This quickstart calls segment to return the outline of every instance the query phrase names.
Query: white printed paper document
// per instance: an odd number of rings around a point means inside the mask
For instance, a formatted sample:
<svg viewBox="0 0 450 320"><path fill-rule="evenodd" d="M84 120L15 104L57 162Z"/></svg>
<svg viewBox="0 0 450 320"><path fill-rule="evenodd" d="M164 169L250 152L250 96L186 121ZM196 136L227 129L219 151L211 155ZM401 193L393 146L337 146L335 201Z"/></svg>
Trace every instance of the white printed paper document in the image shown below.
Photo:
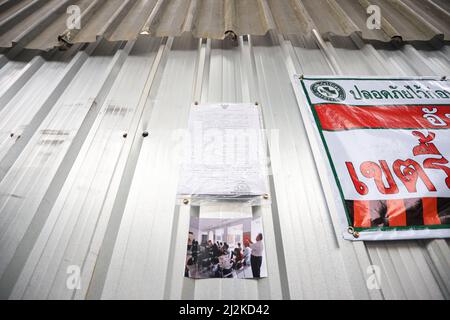
<svg viewBox="0 0 450 320"><path fill-rule="evenodd" d="M267 164L266 147L261 122L260 108L253 104L207 104L203 105L193 105L190 112L187 145L185 149L185 157L183 162L178 192L179 195L196 195L200 196L225 197L256 196L268 193L266 162Z"/></svg>

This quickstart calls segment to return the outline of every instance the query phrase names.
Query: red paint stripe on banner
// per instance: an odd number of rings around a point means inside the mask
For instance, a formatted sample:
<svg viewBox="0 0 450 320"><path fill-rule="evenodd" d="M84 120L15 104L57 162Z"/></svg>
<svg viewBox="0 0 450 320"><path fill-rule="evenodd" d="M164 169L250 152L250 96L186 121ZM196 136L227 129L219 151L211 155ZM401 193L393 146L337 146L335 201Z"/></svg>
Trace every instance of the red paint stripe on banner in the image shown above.
<svg viewBox="0 0 450 320"><path fill-rule="evenodd" d="M314 106L318 116L323 130L333 131L363 128L383 128L400 129L404 128L425 129L450 128L450 106L446 105L426 106L407 106L403 105L387 106L354 106L331 104L323 104Z"/></svg>
<svg viewBox="0 0 450 320"><path fill-rule="evenodd" d="M390 227L394 227L405 226L407 225L406 212L406 210L405 205L403 200L388 200L386 201L387 207L387 215Z"/></svg>
<svg viewBox="0 0 450 320"><path fill-rule="evenodd" d="M424 225L437 225L441 224L437 209L437 198L422 198L423 209L424 221Z"/></svg>
<svg viewBox="0 0 450 320"><path fill-rule="evenodd" d="M355 200L354 203L354 227L367 228L371 227L370 203L370 201L361 201Z"/></svg>

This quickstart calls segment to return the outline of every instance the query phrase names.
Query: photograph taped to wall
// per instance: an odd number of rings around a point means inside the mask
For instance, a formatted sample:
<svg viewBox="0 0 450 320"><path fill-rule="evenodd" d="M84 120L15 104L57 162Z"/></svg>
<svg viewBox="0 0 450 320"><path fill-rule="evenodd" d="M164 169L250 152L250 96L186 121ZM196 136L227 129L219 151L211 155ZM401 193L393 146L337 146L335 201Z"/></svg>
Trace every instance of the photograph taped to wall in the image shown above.
<svg viewBox="0 0 450 320"><path fill-rule="evenodd" d="M267 277L267 267L264 240L264 235L261 217L255 218L249 216L242 218L211 218L213 217L202 218L191 216L185 263L185 277L196 279L221 278L254 279Z"/></svg>
<svg viewBox="0 0 450 320"><path fill-rule="evenodd" d="M193 105L190 112L187 144L179 182L178 193L180 197L208 198L223 199L231 198L235 199L256 197L268 194L267 171L267 153L261 117L260 107L254 104L246 103L244 104L213 104Z"/></svg>

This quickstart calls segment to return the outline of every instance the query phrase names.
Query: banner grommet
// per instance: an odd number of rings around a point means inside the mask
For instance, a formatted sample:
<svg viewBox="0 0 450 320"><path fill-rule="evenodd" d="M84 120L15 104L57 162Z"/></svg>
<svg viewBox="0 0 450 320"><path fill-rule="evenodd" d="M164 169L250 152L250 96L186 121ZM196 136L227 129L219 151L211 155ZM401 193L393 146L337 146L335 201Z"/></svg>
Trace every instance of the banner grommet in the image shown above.
<svg viewBox="0 0 450 320"><path fill-rule="evenodd" d="M353 235L353 237L357 239L357 237L358 239L360 235L358 231L355 231L353 227L351 226L349 226L347 230L349 234Z"/></svg>
<svg viewBox="0 0 450 320"><path fill-rule="evenodd" d="M354 232L355 232L353 227L351 226L349 226L347 230L349 234L352 234L353 236Z"/></svg>

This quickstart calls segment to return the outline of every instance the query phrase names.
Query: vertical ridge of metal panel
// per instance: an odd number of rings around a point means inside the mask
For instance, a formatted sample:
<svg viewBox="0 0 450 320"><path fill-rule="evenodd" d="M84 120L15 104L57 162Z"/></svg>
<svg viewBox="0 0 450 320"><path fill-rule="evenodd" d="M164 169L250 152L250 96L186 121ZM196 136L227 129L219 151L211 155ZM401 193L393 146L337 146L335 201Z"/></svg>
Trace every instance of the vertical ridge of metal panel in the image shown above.
<svg viewBox="0 0 450 320"><path fill-rule="evenodd" d="M29 228L42 225L41 220L48 216L48 210L52 205L59 192L59 187L64 181L73 161L73 157L77 154L82 143L90 128L90 124L98 110L97 102L102 103L104 91L109 91L109 79L113 78L123 60L120 52L113 58L99 59L93 56L83 66L81 70L88 70L94 66L95 62L99 62L98 66L107 67L95 76L89 75L79 72L72 82L72 86L65 91L41 125L17 160L0 183L1 192L7 195L1 206L1 224L0 237L3 243L0 247L2 258L0 264L0 272L2 276ZM33 243L28 243L29 249Z"/></svg>

